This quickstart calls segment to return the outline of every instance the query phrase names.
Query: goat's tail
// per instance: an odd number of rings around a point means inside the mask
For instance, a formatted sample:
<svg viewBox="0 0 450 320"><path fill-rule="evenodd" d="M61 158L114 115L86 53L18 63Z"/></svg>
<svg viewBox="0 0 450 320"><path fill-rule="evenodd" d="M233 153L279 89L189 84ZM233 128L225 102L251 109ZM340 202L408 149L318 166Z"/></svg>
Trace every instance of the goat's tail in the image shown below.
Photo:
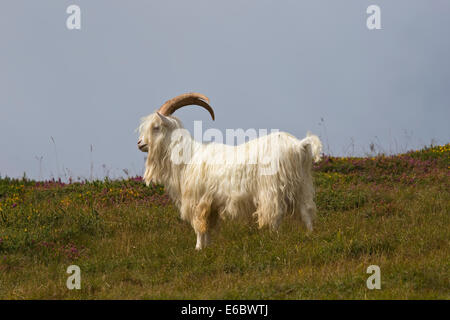
<svg viewBox="0 0 450 320"><path fill-rule="evenodd" d="M308 130L307 135L307 137L301 141L302 147L306 149L307 151L309 148L311 155L312 159L314 162L318 162L321 160L322 148L322 144L318 136L314 135L310 132Z"/></svg>

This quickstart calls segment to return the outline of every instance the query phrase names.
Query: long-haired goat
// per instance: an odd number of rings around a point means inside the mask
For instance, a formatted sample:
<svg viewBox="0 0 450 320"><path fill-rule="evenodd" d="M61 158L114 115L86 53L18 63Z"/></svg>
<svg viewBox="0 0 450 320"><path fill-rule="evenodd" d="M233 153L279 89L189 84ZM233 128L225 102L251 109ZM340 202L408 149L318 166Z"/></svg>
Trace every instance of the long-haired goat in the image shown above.
<svg viewBox="0 0 450 320"><path fill-rule="evenodd" d="M151 181L163 184L169 195L179 209L183 220L190 222L197 236L196 249L202 249L208 244L211 230L216 224L219 217L256 216L259 227L266 225L276 228L284 215L290 213L301 218L308 230L312 230L312 225L316 212L312 174L312 163L319 160L322 148L321 142L317 136L309 134L301 141L289 134L282 132L273 133L237 146L214 143L205 144L195 141L183 127L181 121L172 115L179 108L189 105L198 105L208 110L214 121L214 112L209 103L209 98L197 93L188 93L176 97L163 104L157 111L142 119L139 129L140 135L138 146L141 151L148 153L144 180L148 185Z"/></svg>

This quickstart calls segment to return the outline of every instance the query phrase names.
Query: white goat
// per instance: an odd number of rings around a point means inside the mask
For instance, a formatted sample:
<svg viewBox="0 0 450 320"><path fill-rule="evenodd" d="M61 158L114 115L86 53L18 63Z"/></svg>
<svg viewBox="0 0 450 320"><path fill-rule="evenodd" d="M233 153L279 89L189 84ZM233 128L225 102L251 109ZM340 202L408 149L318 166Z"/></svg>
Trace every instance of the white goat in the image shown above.
<svg viewBox="0 0 450 320"><path fill-rule="evenodd" d="M197 235L196 249L202 249L208 244L211 230L219 218L256 215L259 227L266 225L277 228L283 215L290 213L301 218L308 230L312 230L312 224L315 217L314 189L311 170L313 161L319 161L322 147L319 137L310 134L300 141L288 133L279 132L270 134L237 146L232 146L214 143L204 144L195 141L183 127L179 119L171 115L176 110L187 105L199 105L208 110L214 121L214 114L207 97L197 93L188 93L176 97L163 104L158 111L142 119L139 129L140 135L138 146L141 151L148 153L144 178L147 185L152 181L163 184L169 195L179 209L183 220L190 222Z"/></svg>

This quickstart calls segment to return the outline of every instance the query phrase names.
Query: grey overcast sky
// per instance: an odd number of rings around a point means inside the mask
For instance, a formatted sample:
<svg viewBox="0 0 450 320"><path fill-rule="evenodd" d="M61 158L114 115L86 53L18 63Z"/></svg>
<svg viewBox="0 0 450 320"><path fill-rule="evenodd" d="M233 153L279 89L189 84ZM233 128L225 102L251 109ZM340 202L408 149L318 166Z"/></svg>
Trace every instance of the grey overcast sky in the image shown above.
<svg viewBox="0 0 450 320"><path fill-rule="evenodd" d="M131 0L70 0L0 0L0 176L21 177L25 171L31 178L72 177L89 178L92 161L95 177L122 177L124 167L133 175L142 173L144 154L136 149L137 135L135 131L141 117L155 110L166 100L181 93L195 91L208 95L217 114L213 123L201 108L184 109L176 113L192 133L194 120L203 120L203 128L231 129L235 128L278 129L302 138L308 130L319 135L325 144L325 152L337 155L364 155L372 141L383 152L400 152L435 142L441 144L450 142L450 1L446 0L194 0ZM380 5L382 30L368 30L366 8L372 4ZM81 30L68 30L66 9L71 3L81 7Z"/></svg>

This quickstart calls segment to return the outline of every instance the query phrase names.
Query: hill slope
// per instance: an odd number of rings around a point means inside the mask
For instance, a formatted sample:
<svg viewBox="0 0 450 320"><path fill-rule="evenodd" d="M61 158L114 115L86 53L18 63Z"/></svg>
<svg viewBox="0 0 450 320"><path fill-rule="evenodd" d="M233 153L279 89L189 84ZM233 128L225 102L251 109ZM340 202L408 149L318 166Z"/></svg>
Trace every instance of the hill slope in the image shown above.
<svg viewBox="0 0 450 320"><path fill-rule="evenodd" d="M122 181L104 181L64 184L56 181L40 182L0 178L0 299L42 298L49 299L170 298L305 299L365 298L372 299L450 298L449 273L450 241L450 144L391 157L357 158L339 158L327 157L315 167L318 214L314 232L308 235L300 223L286 218L277 234L266 229L258 230L254 224L243 224L236 221L225 221L214 237L212 246L200 252L194 250L195 236L191 227L180 219L161 186L146 187L139 178ZM70 291L66 287L66 268L73 263L81 267L83 289ZM370 265L380 265L382 290L368 290L366 286L366 268Z"/></svg>

